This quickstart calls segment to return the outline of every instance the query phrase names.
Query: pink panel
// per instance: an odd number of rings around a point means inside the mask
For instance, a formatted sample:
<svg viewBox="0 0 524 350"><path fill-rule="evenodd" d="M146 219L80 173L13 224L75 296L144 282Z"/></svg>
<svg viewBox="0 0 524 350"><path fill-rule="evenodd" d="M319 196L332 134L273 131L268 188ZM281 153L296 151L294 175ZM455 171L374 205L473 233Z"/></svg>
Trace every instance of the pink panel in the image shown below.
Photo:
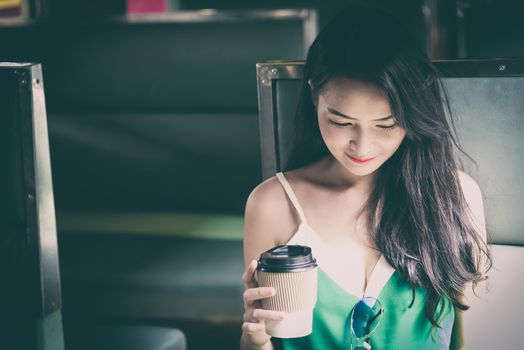
<svg viewBox="0 0 524 350"><path fill-rule="evenodd" d="M160 13L167 12L168 8L168 0L127 0L127 13Z"/></svg>

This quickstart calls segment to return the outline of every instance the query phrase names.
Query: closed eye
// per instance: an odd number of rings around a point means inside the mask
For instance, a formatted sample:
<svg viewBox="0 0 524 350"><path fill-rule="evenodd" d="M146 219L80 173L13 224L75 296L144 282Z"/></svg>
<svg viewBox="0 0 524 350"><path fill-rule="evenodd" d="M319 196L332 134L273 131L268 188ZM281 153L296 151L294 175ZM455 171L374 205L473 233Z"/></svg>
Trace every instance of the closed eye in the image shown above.
<svg viewBox="0 0 524 350"><path fill-rule="evenodd" d="M335 125L338 126L344 127L351 126L354 124L352 123L339 123L334 121L330 119L328 119L330 123Z"/></svg>
<svg viewBox="0 0 524 350"><path fill-rule="evenodd" d="M385 131L390 131L394 129L397 125L396 122L395 124L389 125L377 125L377 127L384 130ZM340 127L348 127L353 125L353 123L339 123L333 120L329 119L328 119L330 123Z"/></svg>
<svg viewBox="0 0 524 350"><path fill-rule="evenodd" d="M380 125L376 126L386 131L390 131L394 129L397 125L396 123L391 125L387 126Z"/></svg>

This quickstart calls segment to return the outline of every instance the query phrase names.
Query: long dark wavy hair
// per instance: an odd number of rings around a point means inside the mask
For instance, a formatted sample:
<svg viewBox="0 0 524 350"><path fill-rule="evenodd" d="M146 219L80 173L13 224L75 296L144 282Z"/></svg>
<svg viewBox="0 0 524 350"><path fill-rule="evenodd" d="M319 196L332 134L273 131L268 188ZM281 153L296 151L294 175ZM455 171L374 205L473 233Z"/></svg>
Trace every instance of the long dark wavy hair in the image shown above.
<svg viewBox="0 0 524 350"><path fill-rule="evenodd" d="M418 41L392 17L375 9L351 6L340 13L323 29L309 49L305 66L302 88L296 115L296 135L286 170L298 168L314 162L328 155L329 151L323 141L319 129L315 104L326 83L335 77L343 77L373 84L387 95L393 115L400 126L406 130L406 136L396 153L377 170L375 186L360 213L366 220L367 227L377 247L389 262L412 286L414 299L416 286L426 289L425 313L433 326L437 327L444 308L437 309L442 299L447 297L457 309L466 310L470 307L461 302L461 296L466 283L472 282L474 287L485 278L485 273L491 266L490 252L471 220L471 215L462 192L458 176L460 148L457 144L448 101L438 73Z"/></svg>

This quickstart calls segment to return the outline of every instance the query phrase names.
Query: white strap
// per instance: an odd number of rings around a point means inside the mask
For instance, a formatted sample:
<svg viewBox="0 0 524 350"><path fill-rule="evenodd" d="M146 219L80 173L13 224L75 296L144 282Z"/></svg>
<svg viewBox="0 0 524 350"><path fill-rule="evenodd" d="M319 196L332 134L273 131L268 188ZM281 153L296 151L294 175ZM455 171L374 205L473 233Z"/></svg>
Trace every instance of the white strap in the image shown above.
<svg viewBox="0 0 524 350"><path fill-rule="evenodd" d="M282 172L280 172L276 174L276 176L281 183L284 189L290 200L294 206L301 220L301 222L307 222L303 210L300 205L296 196L290 185Z"/></svg>

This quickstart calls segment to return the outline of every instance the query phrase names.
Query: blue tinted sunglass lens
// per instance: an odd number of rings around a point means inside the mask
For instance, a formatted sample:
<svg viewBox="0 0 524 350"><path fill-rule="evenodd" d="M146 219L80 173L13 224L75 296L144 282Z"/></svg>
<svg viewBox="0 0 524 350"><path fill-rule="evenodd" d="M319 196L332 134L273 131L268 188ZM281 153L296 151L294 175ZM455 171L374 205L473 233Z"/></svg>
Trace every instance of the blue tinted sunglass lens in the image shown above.
<svg viewBox="0 0 524 350"><path fill-rule="evenodd" d="M377 327L380 320L380 316L382 312L382 308L378 300L369 297L365 297L358 302L355 306L352 315L352 329L354 333L357 337L366 337L370 333Z"/></svg>

